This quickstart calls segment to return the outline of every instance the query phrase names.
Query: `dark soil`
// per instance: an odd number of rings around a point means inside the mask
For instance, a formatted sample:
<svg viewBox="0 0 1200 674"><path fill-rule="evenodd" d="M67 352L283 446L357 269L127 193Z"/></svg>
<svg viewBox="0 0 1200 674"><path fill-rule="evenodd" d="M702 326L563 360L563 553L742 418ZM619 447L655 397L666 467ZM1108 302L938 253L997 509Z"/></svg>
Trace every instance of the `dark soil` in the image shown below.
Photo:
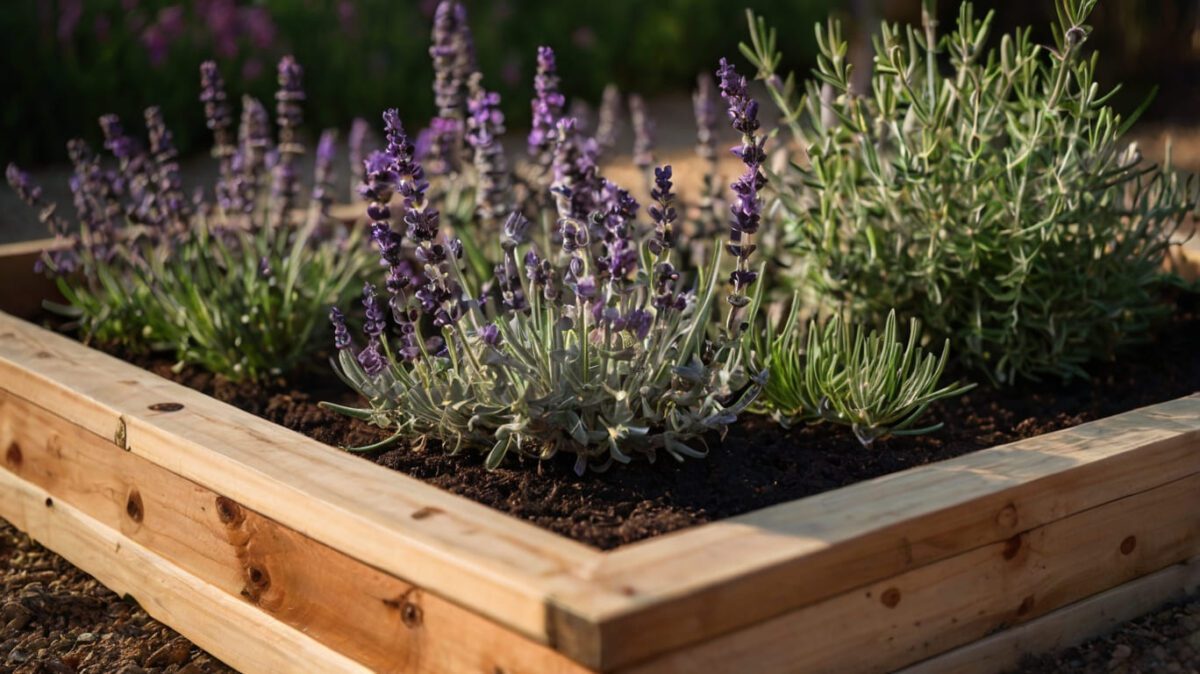
<svg viewBox="0 0 1200 674"><path fill-rule="evenodd" d="M1200 671L1200 594L1186 600L1172 603L1154 612L1119 626L1108 634L1060 652L1026 659L1012 674L1089 674L1095 672L1109 672L1115 674L1163 674L1167 673L1194 674Z"/></svg>
<svg viewBox="0 0 1200 674"><path fill-rule="evenodd" d="M1095 367L1092 381L1049 382L1002 389L982 386L962 397L936 405L929 417L945 422L945 428L928 436L890 438L864 450L847 430L826 425L786 430L765 418L748 415L723 439L711 437L709 458L678 463L669 459L650 465L619 466L606 473L576 477L569 456L540 463L513 460L491 473L483 468L481 457L473 455L448 456L434 448L397 447L368 454L367 458L577 540L606 549L705 522L717 520L909 468L1036 435L1200 391L1200 301L1188 295L1154 342L1126 350L1115 363ZM354 403L353 394L331 374L315 374L265 385L236 384L190 368L174 374L166 358L131 359L148 369L326 443L338 446L361 446L386 438L385 431L317 407L320 399Z"/></svg>
<svg viewBox="0 0 1200 674"><path fill-rule="evenodd" d="M233 671L165 626L149 617L135 602L123 600L95 580L0 520L0 672L19 674L168 674L195 674Z"/></svg>

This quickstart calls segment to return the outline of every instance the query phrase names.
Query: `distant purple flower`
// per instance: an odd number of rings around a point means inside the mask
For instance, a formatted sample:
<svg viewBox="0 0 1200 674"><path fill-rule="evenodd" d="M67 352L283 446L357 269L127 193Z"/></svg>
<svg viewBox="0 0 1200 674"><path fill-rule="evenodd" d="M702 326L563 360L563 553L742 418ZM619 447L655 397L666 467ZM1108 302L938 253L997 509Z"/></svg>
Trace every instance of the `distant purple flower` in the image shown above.
<svg viewBox="0 0 1200 674"><path fill-rule="evenodd" d="M640 95L632 93L629 97L629 106L634 135L633 164L644 171L648 171L654 162L654 136L655 128L654 123L647 113L644 101Z"/></svg>
<svg viewBox="0 0 1200 674"><path fill-rule="evenodd" d="M604 89L598 115L597 129L595 135L595 140L602 156L610 151L616 144L621 113L621 92L615 84L610 83Z"/></svg>
<svg viewBox="0 0 1200 674"><path fill-rule="evenodd" d="M214 133L214 156L225 158L232 154L232 144L229 137L229 131L232 120L224 82L216 63L212 61L206 61L200 65L201 87L200 101L204 104L206 125Z"/></svg>
<svg viewBox="0 0 1200 674"><path fill-rule="evenodd" d="M352 345L352 339L346 325L345 318L341 310L336 307L332 307L329 314L329 318L334 331L334 344L336 349L343 350L350 348Z"/></svg>
<svg viewBox="0 0 1200 674"><path fill-rule="evenodd" d="M535 96L531 103L532 115L532 126L528 138L529 155L541 169L543 176L548 176L555 148L556 125L562 113L566 98L558 91L559 84L554 53L550 47L543 46L538 48L537 57L537 73L535 77Z"/></svg>
<svg viewBox="0 0 1200 674"><path fill-rule="evenodd" d="M76 238L69 236L68 224L58 216L54 204L46 205L41 201L42 193L41 187L32 181L29 175L10 162L6 169L6 179L21 200L39 213L39 219L56 239L66 239L74 244L70 249L57 249L45 252L35 265L36 272L48 267L53 274L69 274L78 267L78 257L75 249L78 243Z"/></svg>
<svg viewBox="0 0 1200 674"><path fill-rule="evenodd" d="M757 280L757 273L749 269L748 259L754 251L753 236L759 228L761 209L758 193L766 184L766 178L760 169L766 158L764 148L765 138L758 137L759 123L757 117L758 103L748 95L746 79L738 74L732 65L722 58L717 74L720 79L721 94L727 103L730 125L742 134L742 144L732 150L746 166L746 172L731 186L735 198L729 209L732 215L730 236L727 250L736 257L737 267L730 277L733 289L728 301L736 307L745 305L750 301L745 295L746 289Z"/></svg>
<svg viewBox="0 0 1200 674"><path fill-rule="evenodd" d="M67 43L72 39L83 14L84 5L83 0L61 0L60 4L58 22L56 34L60 43Z"/></svg>
<svg viewBox="0 0 1200 674"><path fill-rule="evenodd" d="M326 129L321 135L315 153L312 199L324 210L332 201L332 191L334 179L333 163L335 156L337 131L333 129Z"/></svg>
<svg viewBox="0 0 1200 674"><path fill-rule="evenodd" d="M163 216L176 223L182 223L191 211L191 205L184 194L182 184L176 150L173 143L173 138L162 117L160 108L153 106L146 109L144 114L150 142L150 156L153 161L152 173L156 189L159 195Z"/></svg>
<svg viewBox="0 0 1200 674"><path fill-rule="evenodd" d="M276 28L269 11L266 7L258 6L254 7L245 7L240 10L240 22L242 28L256 50L263 51L270 49L273 45L276 34Z"/></svg>
<svg viewBox="0 0 1200 674"><path fill-rule="evenodd" d="M302 85L303 69L291 55L281 58L278 67L278 89L275 95L277 121L279 128L279 144L280 162L276 167L272 190L272 216L275 223L284 222L294 203L298 187L295 158L305 151L296 134L303 118L303 110L301 103L306 99Z"/></svg>
<svg viewBox="0 0 1200 674"><path fill-rule="evenodd" d="M369 131L369 123L361 117L356 117L352 122L348 137L348 152L351 169L351 188L357 190L364 180L363 162L365 141Z"/></svg>
<svg viewBox="0 0 1200 674"><path fill-rule="evenodd" d="M576 119L565 118L558 121L554 135L554 149L552 161L553 177L551 192L555 195L558 214L561 219L573 219L585 223L596 206L601 180L599 176L597 157L598 149L593 139L583 139L576 133Z"/></svg>
<svg viewBox="0 0 1200 674"><path fill-rule="evenodd" d="M477 73L472 80L473 93L469 103L467 141L474 151L474 164L478 177L476 196L477 213L484 219L496 222L506 217L513 209L512 188L508 162L501 139L505 131L505 119L500 107L500 94L483 90Z"/></svg>
<svg viewBox="0 0 1200 674"><path fill-rule="evenodd" d="M696 154L704 161L705 166L699 203L699 215L695 234L698 239L706 239L717 234L719 227L721 204L720 193L722 189L718 173L717 130L718 111L714 98L714 81L709 73L703 73L698 77L697 88L693 95L693 108L697 130Z"/></svg>
<svg viewBox="0 0 1200 674"><path fill-rule="evenodd" d="M147 157L139 145L132 137L127 135L118 117L110 114L100 117L100 125L105 138L104 145L118 161L120 174L127 183L126 190L132 201L126 206L126 213L132 220L157 228L163 224L163 216L155 201L155 195L150 186L151 182Z"/></svg>

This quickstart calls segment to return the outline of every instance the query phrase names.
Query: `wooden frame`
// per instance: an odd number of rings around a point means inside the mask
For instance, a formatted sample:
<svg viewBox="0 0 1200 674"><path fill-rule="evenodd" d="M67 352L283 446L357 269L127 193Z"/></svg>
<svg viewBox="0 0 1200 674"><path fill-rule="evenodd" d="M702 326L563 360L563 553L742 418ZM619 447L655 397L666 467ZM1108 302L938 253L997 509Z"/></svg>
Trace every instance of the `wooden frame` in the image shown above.
<svg viewBox="0 0 1200 674"><path fill-rule="evenodd" d="M941 661L946 667L1009 662L1015 654L1087 636L1128 596L1167 598L1197 584L1200 549L1200 394L602 552L331 448L7 314L0 312L0 515L233 666L248 671L586 672L885 671ZM29 286L9 283L0 297L0 308L15 308ZM1057 641L1035 637L1033 625L1059 625Z"/></svg>

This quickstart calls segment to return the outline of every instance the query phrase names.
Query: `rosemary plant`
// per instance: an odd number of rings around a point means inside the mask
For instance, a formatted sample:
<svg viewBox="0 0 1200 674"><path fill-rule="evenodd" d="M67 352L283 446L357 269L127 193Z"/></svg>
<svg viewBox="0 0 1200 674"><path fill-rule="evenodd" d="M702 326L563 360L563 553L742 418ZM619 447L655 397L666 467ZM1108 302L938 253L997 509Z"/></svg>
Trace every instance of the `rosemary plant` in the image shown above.
<svg viewBox="0 0 1200 674"><path fill-rule="evenodd" d="M304 150L298 137L303 97L300 66L288 56L280 62L277 100L278 144L272 142L267 110L254 99L244 99L241 125L235 138L225 90L215 63L201 66L202 103L215 141L213 153L219 164L214 202L207 201L199 190L193 198L185 197L171 136L157 108L146 110L149 146L144 148L111 114L101 119L106 145L117 165L108 169L83 141L74 140L68 145L75 170L71 183L79 225L77 234L52 206L40 202L40 190L15 166L8 167L8 180L25 201L37 208L59 244L44 253L38 266L54 276L69 306L48 305L77 319L84 339L121 344L130 350L170 349L183 363L193 363L234 380L257 379L287 372L303 365L326 340L325 308L358 292L355 280L371 259L356 242L361 238L326 217L332 194L335 134L328 130L317 145L313 188L303 208L295 163Z"/></svg>
<svg viewBox="0 0 1200 674"><path fill-rule="evenodd" d="M601 176L597 161L602 143L582 133L564 111L552 50L540 48L529 147L531 184L524 190L495 189L512 183L497 132L503 124L498 95L485 91L478 73L461 79L473 92L466 99L467 141L475 155L452 180L474 182L476 216L452 220L453 234L444 224L420 158L394 110L384 112L386 148L366 159L364 192L374 240L387 271L383 294L370 283L364 288L365 342L356 345L340 309L330 311L338 349L333 367L368 402L365 407L326 406L395 431L381 446L402 439L419 444L434 439L451 452L468 450L486 453L485 466L495 468L511 453L543 460L563 451L575 456L575 471L602 470L640 455L654 461L661 453L679 459L705 456L704 434L723 431L758 394L766 373L751 376L744 367L738 322L731 317L729 331L716 331L720 310L719 254L697 276L695 288L682 288L677 251L680 226L671 166L654 168L648 226L638 221L640 206L627 191ZM732 219L734 237L757 230L761 174L752 171ZM726 65L721 72L735 98L730 105L748 135L754 135L756 106L745 96L745 81ZM734 313L756 276L747 267L752 246L732 247L741 262L735 276ZM471 42L464 20L454 26L464 33L443 43L467 50ZM477 270L485 258L492 265L487 280L464 272L464 263ZM459 3L444 2L437 15L465 16ZM443 51L434 68L467 60ZM745 151L750 168L757 170L758 153ZM443 91L455 78L437 75ZM488 223L503 215L499 234ZM440 194L452 195L458 188L442 187Z"/></svg>
<svg viewBox="0 0 1200 674"><path fill-rule="evenodd" d="M820 53L814 77L801 91L793 77L777 77L776 35L761 18L750 16L751 44L744 46L804 154L776 182L780 204L789 215L784 234L808 285L824 299L843 306L853 317L882 324L891 310L920 319L937 339L950 339L958 356L996 382L1008 383L1020 378L1086 376L1085 366L1123 344L1144 338L1153 319L1166 310L1158 300L1162 261L1172 233L1197 201L1196 184L1169 169L1147 165L1135 145L1125 145L1121 138L1141 110L1125 120L1113 110L1095 80L1096 56L1084 52L1090 28L1085 23L1097 0L1059 0L1053 47L1034 44L1029 29L1017 31L988 48L992 14L977 19L970 3L963 3L954 31L937 35L932 0L926 0L922 27L886 25L875 41L875 70L871 91L854 91L846 43L837 21L815 31Z"/></svg>

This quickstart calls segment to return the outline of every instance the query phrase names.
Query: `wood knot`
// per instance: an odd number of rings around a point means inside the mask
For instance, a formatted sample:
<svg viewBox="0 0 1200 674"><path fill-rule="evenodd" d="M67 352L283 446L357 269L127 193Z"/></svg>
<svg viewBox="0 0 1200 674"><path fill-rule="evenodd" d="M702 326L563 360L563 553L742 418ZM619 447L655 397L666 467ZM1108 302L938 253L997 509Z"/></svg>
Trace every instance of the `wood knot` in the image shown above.
<svg viewBox="0 0 1200 674"><path fill-rule="evenodd" d="M18 442L14 441L9 444L5 454L5 460L7 465L14 470L19 469L23 462L23 456L21 448Z"/></svg>
<svg viewBox="0 0 1200 674"><path fill-rule="evenodd" d="M162 412L175 412L184 408L183 404L175 402L162 402L160 403L155 403L148 406L151 411Z"/></svg>
<svg viewBox="0 0 1200 674"><path fill-rule="evenodd" d="M53 505L53 500L51 497L47 497L44 502L46 507L52 507Z"/></svg>
<svg viewBox="0 0 1200 674"><path fill-rule="evenodd" d="M136 488L131 488L128 494L126 502L125 510L130 519L137 523L142 523L144 516L144 511L143 502L139 492Z"/></svg>
<svg viewBox="0 0 1200 674"><path fill-rule="evenodd" d="M884 591L881 596L881 603L888 608L895 608L899 603L901 599L901 593L897 588L893 587Z"/></svg>
<svg viewBox="0 0 1200 674"><path fill-rule="evenodd" d="M439 514L443 512L441 509L431 506L427 506L418 509L411 514L411 518L417 520L425 519L436 514Z"/></svg>
<svg viewBox="0 0 1200 674"><path fill-rule="evenodd" d="M234 501L224 496L217 496L215 502L215 507L219 520L224 524L228 526L237 526L244 520L245 516L242 507Z"/></svg>
<svg viewBox="0 0 1200 674"><path fill-rule="evenodd" d="M44 350L39 350L41 351L35 352L34 357L40 359L49 359L53 358L53 354L49 352Z"/></svg>
<svg viewBox="0 0 1200 674"><path fill-rule="evenodd" d="M1012 537L1006 541L1003 548L1002 555L1005 560L1011 560L1015 558L1021 550L1023 538L1021 534L1019 534Z"/></svg>
<svg viewBox="0 0 1200 674"><path fill-rule="evenodd" d="M1029 613L1033 609L1035 601L1033 596L1031 595L1025 597L1022 601L1017 610L1017 616L1023 616Z"/></svg>
<svg viewBox="0 0 1200 674"><path fill-rule="evenodd" d="M1014 504L1010 503L1002 508L997 515L996 520L997 524L1003 528L1007 529L1011 529L1017 526L1019 520L1017 510Z"/></svg>
<svg viewBox="0 0 1200 674"><path fill-rule="evenodd" d="M423 612L418 602L419 594L417 588L411 588L396 599L383 599L384 604L399 611L403 624L410 629L419 627L423 619Z"/></svg>
<svg viewBox="0 0 1200 674"><path fill-rule="evenodd" d="M1136 547L1137 541L1135 535L1129 535L1120 543L1120 552L1124 555L1128 555L1132 553Z"/></svg>
<svg viewBox="0 0 1200 674"><path fill-rule="evenodd" d="M258 566L252 565L247 565L244 572L246 584L241 593L241 595L257 603L270 586L270 577L266 570Z"/></svg>

